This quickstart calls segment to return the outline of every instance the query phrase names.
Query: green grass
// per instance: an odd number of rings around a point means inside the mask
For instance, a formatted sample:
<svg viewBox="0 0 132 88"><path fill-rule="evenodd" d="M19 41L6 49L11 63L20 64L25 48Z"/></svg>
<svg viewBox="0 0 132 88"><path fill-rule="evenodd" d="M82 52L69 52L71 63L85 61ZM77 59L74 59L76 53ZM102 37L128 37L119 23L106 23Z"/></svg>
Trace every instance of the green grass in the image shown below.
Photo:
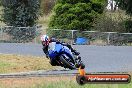
<svg viewBox="0 0 132 88"><path fill-rule="evenodd" d="M11 66L11 64L4 62L0 62L0 68L5 67Z"/></svg>

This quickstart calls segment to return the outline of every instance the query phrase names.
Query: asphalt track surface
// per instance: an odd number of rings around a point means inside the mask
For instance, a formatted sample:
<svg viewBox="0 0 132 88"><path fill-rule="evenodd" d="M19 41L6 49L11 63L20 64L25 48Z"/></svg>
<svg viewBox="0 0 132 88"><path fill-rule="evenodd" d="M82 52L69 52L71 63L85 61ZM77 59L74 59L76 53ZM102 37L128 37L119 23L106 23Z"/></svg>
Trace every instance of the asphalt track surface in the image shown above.
<svg viewBox="0 0 132 88"><path fill-rule="evenodd" d="M132 46L101 46L83 45L74 45L73 47L80 52L80 56L81 56L83 61L86 66L85 70L87 71L85 72L131 72L132 70ZM40 56L44 56L44 54L42 50L42 45L38 44L24 44L18 43L20 44L12 43L0 43L0 53L5 54L12 54L29 55ZM62 68L60 70L48 71L31 72L31 74L38 74L42 75L47 74L74 74L78 72L77 70L71 70L73 71L66 69L66 70ZM22 75L27 74L29 73L25 73Z"/></svg>

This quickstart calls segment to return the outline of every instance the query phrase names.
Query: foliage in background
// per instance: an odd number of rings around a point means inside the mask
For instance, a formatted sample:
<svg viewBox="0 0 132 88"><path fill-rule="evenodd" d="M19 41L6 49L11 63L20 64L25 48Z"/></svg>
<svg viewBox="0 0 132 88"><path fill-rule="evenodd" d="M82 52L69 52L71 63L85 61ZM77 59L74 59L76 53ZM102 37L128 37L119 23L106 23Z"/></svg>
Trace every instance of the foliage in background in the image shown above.
<svg viewBox="0 0 132 88"><path fill-rule="evenodd" d="M126 10L126 13L130 15L132 15L132 0L115 0L118 4L118 5L121 9Z"/></svg>
<svg viewBox="0 0 132 88"><path fill-rule="evenodd" d="M100 15L98 14L102 14L104 9L104 4L105 0L57 0L56 4L54 8L54 12L53 16L52 16L49 24L49 28L55 28L70 30L79 30L83 31L86 30L90 30L93 26L95 19Z"/></svg>
<svg viewBox="0 0 132 88"><path fill-rule="evenodd" d="M128 15L130 16L129 19L128 18L125 22L124 20L126 31L127 32L128 32L132 33L132 25L131 27L132 23L132 0L114 0L117 1L118 4L121 9L125 10Z"/></svg>
<svg viewBox="0 0 132 88"><path fill-rule="evenodd" d="M2 0L2 4L4 8L3 10L4 12L2 17L4 18L2 20L9 26L21 27L34 26L32 25L36 24L36 20L37 20L39 16L39 12L40 4L39 0Z"/></svg>
<svg viewBox="0 0 132 88"><path fill-rule="evenodd" d="M39 0L2 0L3 12L2 17L2 21L8 26L13 26L13 28L11 30L7 31L8 34L14 37L13 38L13 39L18 40L24 41L27 40L25 41L29 40L28 41L33 39L35 36L35 28L34 28L30 30L23 28L19 29L14 27L29 27L29 26L31 27L35 25L36 25L36 20L37 20L39 16L40 2ZM30 35L28 34L33 33Z"/></svg>
<svg viewBox="0 0 132 88"><path fill-rule="evenodd" d="M129 19L125 21L125 26L126 30L124 31L132 33L132 20L130 19Z"/></svg>
<svg viewBox="0 0 132 88"><path fill-rule="evenodd" d="M13 38L9 41L13 42L22 43L30 42L35 38L36 34L36 27L35 26L33 27L20 28L18 27L9 27L8 31L5 26L5 29L4 29L6 32L7 33L12 36L10 37Z"/></svg>
<svg viewBox="0 0 132 88"><path fill-rule="evenodd" d="M55 4L56 0L41 0L41 4L40 5L41 9L41 13L42 15L46 15L50 14Z"/></svg>
<svg viewBox="0 0 132 88"><path fill-rule="evenodd" d="M119 11L112 12L110 11L104 12L104 13L101 17L97 19L95 25L93 29L97 31L106 32L126 32L125 24L124 21L128 18L127 14L126 16L122 10Z"/></svg>
<svg viewBox="0 0 132 88"><path fill-rule="evenodd" d="M0 6L2 6L2 4L1 0L0 1Z"/></svg>

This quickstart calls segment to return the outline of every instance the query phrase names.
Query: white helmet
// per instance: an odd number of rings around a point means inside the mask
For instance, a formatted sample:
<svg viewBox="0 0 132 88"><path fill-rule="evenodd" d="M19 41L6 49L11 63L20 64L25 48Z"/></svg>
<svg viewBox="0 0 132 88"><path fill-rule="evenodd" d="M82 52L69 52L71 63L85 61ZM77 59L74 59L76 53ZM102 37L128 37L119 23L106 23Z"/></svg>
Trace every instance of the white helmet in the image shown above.
<svg viewBox="0 0 132 88"><path fill-rule="evenodd" d="M41 37L41 41L45 41L45 42L49 41L49 36L45 35L42 35Z"/></svg>

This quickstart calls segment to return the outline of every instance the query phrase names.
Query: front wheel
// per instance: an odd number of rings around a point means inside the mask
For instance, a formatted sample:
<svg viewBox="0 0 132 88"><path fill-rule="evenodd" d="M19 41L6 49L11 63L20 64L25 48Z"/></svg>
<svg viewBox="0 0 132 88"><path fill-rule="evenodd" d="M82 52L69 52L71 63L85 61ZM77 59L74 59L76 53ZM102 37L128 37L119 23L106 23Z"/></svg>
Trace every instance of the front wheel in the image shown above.
<svg viewBox="0 0 132 88"><path fill-rule="evenodd" d="M60 57L60 61L63 63L64 67L68 68L72 70L72 69L76 69L76 68L72 61L68 56L62 55Z"/></svg>

